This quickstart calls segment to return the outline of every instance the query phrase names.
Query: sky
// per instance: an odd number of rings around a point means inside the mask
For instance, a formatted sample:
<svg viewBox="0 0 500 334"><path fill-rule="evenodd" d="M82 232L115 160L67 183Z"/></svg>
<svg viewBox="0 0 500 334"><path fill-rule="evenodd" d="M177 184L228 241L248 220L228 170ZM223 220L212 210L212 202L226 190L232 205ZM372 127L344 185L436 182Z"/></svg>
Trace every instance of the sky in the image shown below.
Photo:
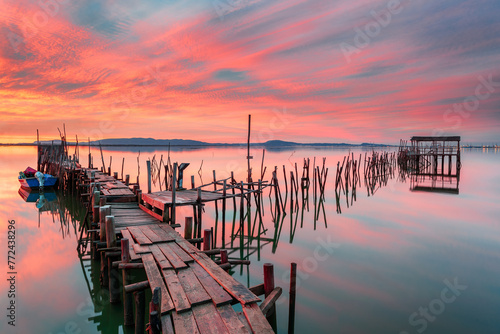
<svg viewBox="0 0 500 334"><path fill-rule="evenodd" d="M493 0L460 1L388 0L331 1L321 0L142 0L84 0L0 0L0 143L34 142L38 128L41 140L56 139L65 124L68 140L138 137L193 139L209 142L246 142L248 115L252 114L252 141L283 140L300 142L397 143L414 135L460 135L464 143L500 143L500 2Z"/></svg>

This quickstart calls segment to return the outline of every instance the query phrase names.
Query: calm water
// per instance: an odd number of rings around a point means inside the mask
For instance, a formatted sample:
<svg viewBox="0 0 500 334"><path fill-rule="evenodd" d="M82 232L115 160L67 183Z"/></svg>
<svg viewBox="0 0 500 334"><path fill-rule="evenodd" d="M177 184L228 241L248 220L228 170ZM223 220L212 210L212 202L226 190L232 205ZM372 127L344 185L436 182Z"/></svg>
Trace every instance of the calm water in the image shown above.
<svg viewBox="0 0 500 334"><path fill-rule="evenodd" d="M462 169L458 195L410 191L410 183L399 180L397 175L370 195L364 186L357 188L355 201L351 194L340 194L341 215L337 211L334 177L336 165L349 151L300 149L296 151L265 152L266 180L275 165L279 167L279 178L284 191L282 166L286 165L287 175L296 161L301 168L303 157L316 157L317 162L326 157L329 170L324 203L320 207L315 220L315 207L311 188L309 207L287 215L275 225L270 214L267 192L264 222L267 232L261 239L246 243L245 250L232 252L231 257L248 257L252 262L250 267L235 267L233 277L250 286L262 283L262 265L268 261L274 264L277 285L282 287L284 292L278 306L278 331L286 334L288 317L288 275L291 261L298 263L296 323L296 333L498 333L500 329L498 314L500 307L500 195L500 155L494 151L465 151L462 155ZM31 147L0 147L0 224L2 251L1 309L7 312L7 228L9 220L16 220L16 328L8 327L6 315L2 315L0 333L131 333L120 324L123 320L121 305L111 307L106 301L106 292L100 290L90 261L81 261L76 251L77 237L75 230L81 217L77 203L69 198L59 198L44 207L53 211L39 213L34 203L25 202L18 193L17 173L28 165L36 167L36 149ZM213 181L212 170L216 170L218 179L228 177L231 169L241 181L246 173L246 152L240 149L211 148L170 152L172 161L192 163L185 172L188 187L191 175L195 175L196 185ZM121 172L121 160L125 157L125 172L134 180L137 175L137 151L104 150L106 166L113 155L112 170ZM145 162L147 158L167 156L167 152L150 150L139 153L141 186L145 189ZM213 203L207 205L203 227L215 226L215 212ZM262 150L256 149L252 152L254 173L260 173ZM226 240L230 240L233 214L232 203L228 202ZM178 212L179 222L192 213L192 208L181 208ZM98 151L93 151L95 165L101 165ZM80 153L85 165L87 152L83 149ZM220 245L220 216L218 224ZM356 156L364 152L354 150ZM233 246L240 245L237 238Z"/></svg>

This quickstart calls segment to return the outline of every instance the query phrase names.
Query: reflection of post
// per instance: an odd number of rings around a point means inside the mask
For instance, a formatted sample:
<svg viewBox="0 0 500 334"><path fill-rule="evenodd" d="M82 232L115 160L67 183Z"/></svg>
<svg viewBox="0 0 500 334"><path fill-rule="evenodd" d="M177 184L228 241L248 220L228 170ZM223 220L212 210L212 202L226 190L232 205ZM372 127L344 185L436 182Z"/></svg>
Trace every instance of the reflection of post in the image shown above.
<svg viewBox="0 0 500 334"><path fill-rule="evenodd" d="M289 300L289 311L288 328L288 332L289 334L293 334L294 332L295 309L296 291L296 276L297 264L295 263L291 263L290 281Z"/></svg>

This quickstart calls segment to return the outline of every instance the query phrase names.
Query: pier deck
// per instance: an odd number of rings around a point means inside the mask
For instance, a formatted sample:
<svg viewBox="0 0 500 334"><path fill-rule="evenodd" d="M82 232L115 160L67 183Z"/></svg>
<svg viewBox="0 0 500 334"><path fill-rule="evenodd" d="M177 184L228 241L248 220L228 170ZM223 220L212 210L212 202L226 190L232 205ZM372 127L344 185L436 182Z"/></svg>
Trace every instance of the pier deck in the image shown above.
<svg viewBox="0 0 500 334"><path fill-rule="evenodd" d="M146 226L128 227L122 231L122 236L129 239L131 259L140 259L144 266L152 292L157 287L161 287L161 312L163 333L273 333L272 329L257 304L260 299L217 265L206 255L183 238L167 224L160 223ZM232 308L231 303L241 303L243 312L239 314Z"/></svg>

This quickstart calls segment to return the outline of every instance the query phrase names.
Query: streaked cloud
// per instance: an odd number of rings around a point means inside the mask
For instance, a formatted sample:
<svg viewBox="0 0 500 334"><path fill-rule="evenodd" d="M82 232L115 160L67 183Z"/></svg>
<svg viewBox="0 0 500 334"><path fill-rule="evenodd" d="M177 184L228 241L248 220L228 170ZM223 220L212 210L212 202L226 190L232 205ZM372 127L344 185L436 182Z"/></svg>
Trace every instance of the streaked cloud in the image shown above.
<svg viewBox="0 0 500 334"><path fill-rule="evenodd" d="M500 4L492 0L467 1L447 0L437 2L407 0L392 8L393 1L346 1L328 2L317 0L267 1L125 1L43 2L23 0L4 2L0 20L0 61L2 74L0 80L1 115L0 142L8 142L12 138L33 136L38 126L44 136L57 136L57 122L66 122L68 130L81 136L108 138L130 136L147 136L241 143L246 125L246 114L253 114L254 129L269 129L273 111L286 109L288 120L286 127L272 132L274 139L314 142L380 142L395 143L414 134L431 134L435 130L462 135L466 142L498 142L500 85L466 117L449 109L475 93L478 77L492 75L494 82L500 82L498 63L500 52L500 22L496 17ZM348 59L340 45L352 45ZM113 127L99 126L104 121L114 122ZM49 8L39 5L48 2L57 4Z"/></svg>

